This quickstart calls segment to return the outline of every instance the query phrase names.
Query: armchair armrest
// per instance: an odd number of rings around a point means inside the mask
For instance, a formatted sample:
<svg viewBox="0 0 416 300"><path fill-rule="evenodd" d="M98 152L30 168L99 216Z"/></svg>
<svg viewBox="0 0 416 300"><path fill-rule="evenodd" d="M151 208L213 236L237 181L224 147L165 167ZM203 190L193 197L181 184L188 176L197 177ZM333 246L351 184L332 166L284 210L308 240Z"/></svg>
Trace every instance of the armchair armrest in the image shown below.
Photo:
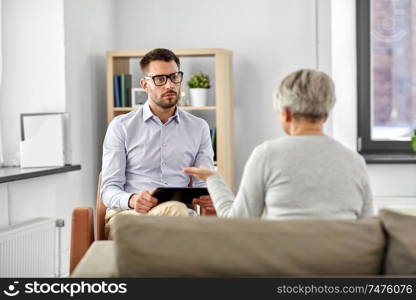
<svg viewBox="0 0 416 300"><path fill-rule="evenodd" d="M70 258L70 274L84 255L94 240L94 232L93 213L93 209L90 207L75 207L72 212L71 235Z"/></svg>

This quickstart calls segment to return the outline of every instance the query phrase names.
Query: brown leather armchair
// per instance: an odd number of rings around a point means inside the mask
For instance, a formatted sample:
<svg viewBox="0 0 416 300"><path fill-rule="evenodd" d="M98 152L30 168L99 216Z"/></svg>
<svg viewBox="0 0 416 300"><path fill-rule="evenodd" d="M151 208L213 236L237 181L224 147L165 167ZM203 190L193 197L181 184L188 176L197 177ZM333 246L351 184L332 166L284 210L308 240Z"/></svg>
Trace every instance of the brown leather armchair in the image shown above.
<svg viewBox="0 0 416 300"><path fill-rule="evenodd" d="M105 227L105 219L106 207L102 201L100 192L101 180L101 175L100 173L98 180L96 199L95 220L95 227L94 223L93 208L89 207L75 207L72 212L71 234L70 257L70 264L69 273L73 271L92 243L97 240L108 240L108 233ZM215 210L207 210L201 207L200 215L216 215ZM94 234L94 227L96 229Z"/></svg>
<svg viewBox="0 0 416 300"><path fill-rule="evenodd" d="M92 243L96 240L107 240L107 234L105 231L105 216L106 208L101 198L100 192L101 176L99 176L97 189L95 217L95 236L94 233L94 226L93 207L77 207L73 209L72 214L71 235L70 258L70 266L69 270L70 274L84 255Z"/></svg>

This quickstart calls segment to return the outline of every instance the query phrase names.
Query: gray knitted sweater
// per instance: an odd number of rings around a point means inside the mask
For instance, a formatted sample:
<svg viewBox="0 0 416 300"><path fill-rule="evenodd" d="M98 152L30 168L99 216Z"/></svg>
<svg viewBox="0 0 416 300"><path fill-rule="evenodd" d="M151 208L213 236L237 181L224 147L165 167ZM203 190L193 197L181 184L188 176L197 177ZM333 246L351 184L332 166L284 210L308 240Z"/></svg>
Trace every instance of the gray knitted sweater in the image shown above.
<svg viewBox="0 0 416 300"><path fill-rule="evenodd" d="M263 217L269 219L322 218L355 219L373 215L373 200L365 163L362 157L331 138L324 136L289 136L275 140L267 141L255 148L246 164L238 193L236 197L226 185L222 177L218 175L209 177L207 181L207 186L214 203L218 216L227 217Z"/></svg>

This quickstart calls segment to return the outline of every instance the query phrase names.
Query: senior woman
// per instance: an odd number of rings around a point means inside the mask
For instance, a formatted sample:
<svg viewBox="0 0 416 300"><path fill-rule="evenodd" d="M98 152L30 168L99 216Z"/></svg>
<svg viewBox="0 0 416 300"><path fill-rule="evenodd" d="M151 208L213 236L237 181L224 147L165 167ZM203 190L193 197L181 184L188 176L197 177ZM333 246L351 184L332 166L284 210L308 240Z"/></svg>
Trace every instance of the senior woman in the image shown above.
<svg viewBox="0 0 416 300"><path fill-rule="evenodd" d="M329 76L320 71L303 69L290 74L282 80L274 97L274 106L279 115L281 125L288 136L265 142L255 148L246 164L236 199L221 176L211 170L194 167L183 169L186 173L207 181L207 186L212 200L201 200L195 202L208 208L213 205L217 211L217 215L223 217L263 217L269 219L320 218L357 219L373 215L373 202L365 162L361 156L324 134L323 125L335 102L335 95L333 82Z"/></svg>

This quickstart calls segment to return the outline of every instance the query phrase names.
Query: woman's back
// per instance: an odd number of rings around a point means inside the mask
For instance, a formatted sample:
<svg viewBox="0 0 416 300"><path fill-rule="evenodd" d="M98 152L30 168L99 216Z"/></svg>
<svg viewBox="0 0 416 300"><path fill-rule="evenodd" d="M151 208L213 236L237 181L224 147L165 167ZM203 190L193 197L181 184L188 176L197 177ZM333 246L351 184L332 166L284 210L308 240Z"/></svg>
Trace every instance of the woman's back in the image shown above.
<svg viewBox="0 0 416 300"><path fill-rule="evenodd" d="M208 178L207 183L210 194L216 199L217 212L219 216L235 217L263 217L269 219L323 218L354 219L373 215L372 197L364 160L360 156L329 137L316 135L314 136L291 136L265 142L255 149L246 164L239 191L235 199L220 176L213 176Z"/></svg>
<svg viewBox="0 0 416 300"><path fill-rule="evenodd" d="M264 165L265 213L266 218L275 219L320 217L329 218L345 218L350 219L372 214L372 201L365 201L371 196L364 160L356 153L348 149L336 141L326 136L292 136L265 142L255 150L263 153L257 156L260 161L264 159L264 163L255 163ZM364 204L368 202L368 207Z"/></svg>

